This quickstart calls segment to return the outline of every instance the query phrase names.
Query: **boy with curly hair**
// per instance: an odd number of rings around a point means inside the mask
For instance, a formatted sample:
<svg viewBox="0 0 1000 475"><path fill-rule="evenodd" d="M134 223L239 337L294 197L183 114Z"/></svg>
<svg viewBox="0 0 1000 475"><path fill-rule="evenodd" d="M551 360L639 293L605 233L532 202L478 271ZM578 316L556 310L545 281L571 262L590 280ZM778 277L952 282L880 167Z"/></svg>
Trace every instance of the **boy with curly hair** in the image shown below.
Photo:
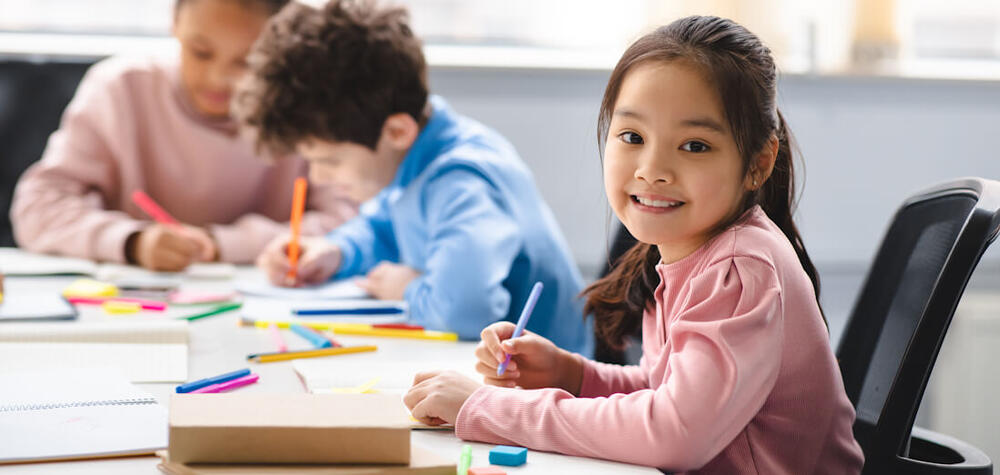
<svg viewBox="0 0 1000 475"><path fill-rule="evenodd" d="M320 9L293 2L272 19L249 57L250 73L238 88L235 106L240 121L256 135L260 148L297 151L310 162L312 179L333 184L362 205L362 214L322 238L303 239L296 279L288 280L287 237L272 242L257 261L276 284L296 286L361 275L360 285L376 298L407 301L412 321L430 328L457 332L462 338L475 339L489 323L515 320L534 283L541 280L545 289L527 329L553 340L563 348L590 356L593 347L592 333L582 316L581 278L551 212L536 188L531 174L510 143L495 131L452 110L442 98L428 94L426 65L420 43L409 26L406 9L382 8L369 1L331 1Z"/></svg>

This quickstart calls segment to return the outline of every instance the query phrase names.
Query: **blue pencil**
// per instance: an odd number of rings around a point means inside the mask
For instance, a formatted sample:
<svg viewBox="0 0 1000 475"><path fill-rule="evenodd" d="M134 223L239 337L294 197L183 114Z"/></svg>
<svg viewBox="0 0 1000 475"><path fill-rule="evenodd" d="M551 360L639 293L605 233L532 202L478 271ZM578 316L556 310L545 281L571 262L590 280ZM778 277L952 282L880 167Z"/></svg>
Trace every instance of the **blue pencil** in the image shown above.
<svg viewBox="0 0 1000 475"><path fill-rule="evenodd" d="M511 339L520 337L523 333L530 317L543 289L543 282L536 282L533 287L530 293L526 303L520 315L513 333ZM511 355L507 354L505 359L499 366L497 370L497 375L500 376L505 372L506 368L510 361Z"/></svg>
<svg viewBox="0 0 1000 475"><path fill-rule="evenodd" d="M198 380L175 387L177 393L187 393L203 387L228 381L242 377L250 374L249 368L242 369L216 376Z"/></svg>
<svg viewBox="0 0 1000 475"><path fill-rule="evenodd" d="M334 345L322 335L306 327L296 323L293 323L288 326L292 331L307 340L316 348L328 348Z"/></svg>

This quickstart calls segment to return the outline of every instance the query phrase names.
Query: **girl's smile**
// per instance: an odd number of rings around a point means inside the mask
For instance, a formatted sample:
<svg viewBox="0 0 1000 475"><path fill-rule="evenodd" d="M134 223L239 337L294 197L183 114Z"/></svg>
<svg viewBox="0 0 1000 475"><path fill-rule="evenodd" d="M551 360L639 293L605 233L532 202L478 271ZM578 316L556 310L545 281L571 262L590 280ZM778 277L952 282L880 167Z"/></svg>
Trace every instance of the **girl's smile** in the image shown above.
<svg viewBox="0 0 1000 475"><path fill-rule="evenodd" d="M632 205L642 212L661 214L669 213L675 211L686 203L683 201L656 194L640 193L638 194L631 194L630 198Z"/></svg>

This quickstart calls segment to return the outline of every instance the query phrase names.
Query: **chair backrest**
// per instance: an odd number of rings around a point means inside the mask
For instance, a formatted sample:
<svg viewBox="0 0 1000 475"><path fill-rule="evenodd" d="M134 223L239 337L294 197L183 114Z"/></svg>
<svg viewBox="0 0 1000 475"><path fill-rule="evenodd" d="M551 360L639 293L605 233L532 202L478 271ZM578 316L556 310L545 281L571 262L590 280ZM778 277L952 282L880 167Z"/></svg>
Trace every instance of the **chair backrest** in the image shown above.
<svg viewBox="0 0 1000 475"><path fill-rule="evenodd" d="M906 457L914 418L949 324L970 277L986 248L996 238L1000 224L1000 182L975 178L966 178L938 185L908 199L895 214L867 276L838 348L837 354L847 393L857 411L854 432L866 455L866 473L890 473L898 460Z"/></svg>
<svg viewBox="0 0 1000 475"><path fill-rule="evenodd" d="M14 242L9 217L9 211L13 190L19 177L26 168L41 157L49 136L58 126L61 114L72 97L80 80L95 59L32 58L32 60L0 59L0 225L0 246L13 246Z"/></svg>

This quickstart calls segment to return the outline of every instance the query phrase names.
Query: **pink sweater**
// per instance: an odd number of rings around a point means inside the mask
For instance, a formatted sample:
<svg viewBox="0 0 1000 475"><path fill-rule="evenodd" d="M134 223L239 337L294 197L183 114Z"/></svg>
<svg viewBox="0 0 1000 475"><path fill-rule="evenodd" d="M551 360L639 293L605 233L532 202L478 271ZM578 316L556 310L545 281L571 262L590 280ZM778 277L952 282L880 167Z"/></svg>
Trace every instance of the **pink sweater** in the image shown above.
<svg viewBox="0 0 1000 475"><path fill-rule="evenodd" d="M655 308L645 312L643 324L643 355L639 367L607 365L583 359L584 373L580 398L560 389L523 390L484 386L465 402L457 418L456 433L461 438L658 467L666 470L726 474L843 474L860 472L864 457L851 432L855 413L846 395L810 282L787 239L758 206L746 218L683 260L656 267L662 281L655 292Z"/></svg>
<svg viewBox="0 0 1000 475"><path fill-rule="evenodd" d="M142 189L181 222L207 227L219 245L220 261L250 263L269 240L287 230L294 177L307 175L307 163L299 158L284 158L271 164L254 154L251 143L239 137L233 120L211 121L196 112L181 88L176 58L111 58L90 68L65 112L59 129L51 136L42 159L30 167L20 179L11 208L11 218L18 243L28 250L110 261L125 261L124 244L128 235L149 224L149 219L130 199L133 190ZM328 231L356 214L356 207L328 187L310 186L308 209L303 222L302 233L319 234Z"/></svg>

